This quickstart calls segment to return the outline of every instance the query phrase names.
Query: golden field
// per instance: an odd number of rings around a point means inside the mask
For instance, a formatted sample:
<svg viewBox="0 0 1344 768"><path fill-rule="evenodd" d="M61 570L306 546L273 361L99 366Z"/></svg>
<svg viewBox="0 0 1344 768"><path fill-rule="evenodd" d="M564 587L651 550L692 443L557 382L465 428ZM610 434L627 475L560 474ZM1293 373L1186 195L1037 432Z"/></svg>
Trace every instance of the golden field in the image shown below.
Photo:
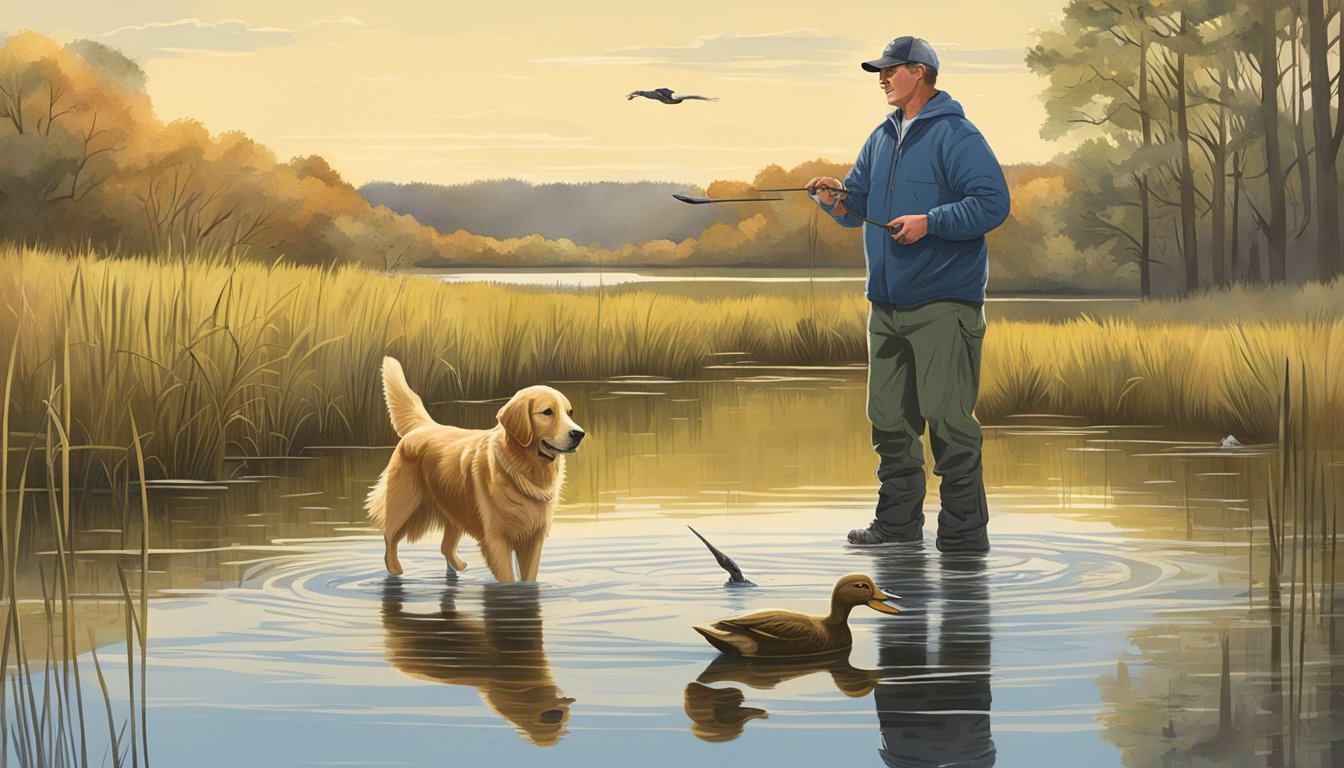
<svg viewBox="0 0 1344 768"><path fill-rule="evenodd" d="M382 355L398 356L427 402L504 397L526 384L630 375L693 377L719 353L737 352L754 361L798 365L864 362L866 302L859 292L704 299L649 290L543 289L482 284L446 284L431 278L386 274L355 266L328 269L201 258L172 263L68 255L11 247L0 251L0 361L9 371L10 450L19 450L70 402L71 444L125 470L133 416L145 443L150 475L211 478L221 474L225 455L278 455L316 444L375 444L391 442L378 373ZM1059 322L991 321L985 347L979 415L988 424L1015 413L1075 414L1099 423L1156 424L1203 437L1234 434L1244 441L1276 438L1285 367L1306 380L1305 401L1320 435L1329 439L1344 411L1344 318L1324 310L1296 310L1292 296L1306 296L1311 306L1344 306L1339 285L1295 291L1231 291L1181 302L1149 302L1125 319L1076 319Z"/></svg>

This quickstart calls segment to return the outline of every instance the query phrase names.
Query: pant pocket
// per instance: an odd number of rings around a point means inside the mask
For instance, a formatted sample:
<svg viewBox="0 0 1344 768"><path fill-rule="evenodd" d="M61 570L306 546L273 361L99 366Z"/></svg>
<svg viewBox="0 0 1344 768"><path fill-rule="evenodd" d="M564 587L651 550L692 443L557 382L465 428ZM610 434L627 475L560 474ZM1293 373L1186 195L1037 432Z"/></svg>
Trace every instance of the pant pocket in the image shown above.
<svg viewBox="0 0 1344 768"><path fill-rule="evenodd" d="M973 309L967 306L964 310L960 310L957 315L957 322L963 337L969 342L979 342L983 340L987 327L982 309Z"/></svg>
<svg viewBox="0 0 1344 768"><path fill-rule="evenodd" d="M982 310L975 310L968 307L964 311L958 313L957 322L964 346L965 352L964 366L958 366L962 380L961 385L969 387L972 403L977 398L980 379L981 357L986 326Z"/></svg>

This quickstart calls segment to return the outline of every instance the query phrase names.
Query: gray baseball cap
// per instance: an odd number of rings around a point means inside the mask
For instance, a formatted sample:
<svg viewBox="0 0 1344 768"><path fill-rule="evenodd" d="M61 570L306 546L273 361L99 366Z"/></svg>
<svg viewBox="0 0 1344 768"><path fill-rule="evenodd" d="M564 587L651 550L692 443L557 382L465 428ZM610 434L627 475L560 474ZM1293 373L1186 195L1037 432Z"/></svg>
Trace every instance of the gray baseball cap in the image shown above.
<svg viewBox="0 0 1344 768"><path fill-rule="evenodd" d="M863 69L870 72L879 72L881 69L907 63L923 64L935 71L940 70L937 56L930 44L921 38L909 36L902 36L894 39L885 47L880 58L860 64Z"/></svg>

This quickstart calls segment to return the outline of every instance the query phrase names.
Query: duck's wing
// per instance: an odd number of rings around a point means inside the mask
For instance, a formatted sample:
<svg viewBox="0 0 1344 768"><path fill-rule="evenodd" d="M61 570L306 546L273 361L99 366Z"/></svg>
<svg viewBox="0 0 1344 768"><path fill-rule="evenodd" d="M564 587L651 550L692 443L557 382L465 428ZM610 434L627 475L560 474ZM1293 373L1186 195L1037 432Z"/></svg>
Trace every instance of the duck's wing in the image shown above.
<svg viewBox="0 0 1344 768"><path fill-rule="evenodd" d="M816 620L806 615L785 611L764 611L756 613L717 621L712 626L724 631L745 633L758 638L791 642L816 640L821 634Z"/></svg>
<svg viewBox="0 0 1344 768"><path fill-rule="evenodd" d="M664 87L652 90L652 94L653 93L659 94L666 97L671 97L673 93L672 89Z"/></svg>
<svg viewBox="0 0 1344 768"><path fill-rule="evenodd" d="M696 100L717 101L718 97L712 97L697 95L683 95L676 97L681 100Z"/></svg>

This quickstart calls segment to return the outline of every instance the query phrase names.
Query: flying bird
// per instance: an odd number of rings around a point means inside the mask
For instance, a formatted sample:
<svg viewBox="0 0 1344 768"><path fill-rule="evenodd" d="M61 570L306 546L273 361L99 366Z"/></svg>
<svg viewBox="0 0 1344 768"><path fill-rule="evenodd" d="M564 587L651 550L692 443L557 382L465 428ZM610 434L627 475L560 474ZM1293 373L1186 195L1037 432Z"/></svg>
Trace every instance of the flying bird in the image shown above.
<svg viewBox="0 0 1344 768"><path fill-rule="evenodd" d="M756 586L745 578L739 566L730 558L711 544L693 528L688 525L689 529L705 544L716 559L718 563L730 576L728 583L746 586Z"/></svg>
<svg viewBox="0 0 1344 768"><path fill-rule="evenodd" d="M696 100L717 101L717 98L697 95L673 95L673 90L668 88L660 88L653 90L638 90L630 92L627 96L627 100L632 100L637 97L643 97L669 104L678 104L686 100Z"/></svg>

